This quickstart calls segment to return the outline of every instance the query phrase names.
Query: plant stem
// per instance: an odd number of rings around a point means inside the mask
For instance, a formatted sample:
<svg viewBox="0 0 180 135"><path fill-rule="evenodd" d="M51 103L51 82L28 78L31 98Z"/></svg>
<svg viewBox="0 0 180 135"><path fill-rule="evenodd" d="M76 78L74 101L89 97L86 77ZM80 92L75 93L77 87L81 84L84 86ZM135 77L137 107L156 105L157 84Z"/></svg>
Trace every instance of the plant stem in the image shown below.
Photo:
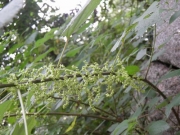
<svg viewBox="0 0 180 135"><path fill-rule="evenodd" d="M22 111L24 124L25 132L26 135L28 135L28 131L26 117L26 113L24 107L21 93L19 89L17 90L19 91L17 91L20 103Z"/></svg>

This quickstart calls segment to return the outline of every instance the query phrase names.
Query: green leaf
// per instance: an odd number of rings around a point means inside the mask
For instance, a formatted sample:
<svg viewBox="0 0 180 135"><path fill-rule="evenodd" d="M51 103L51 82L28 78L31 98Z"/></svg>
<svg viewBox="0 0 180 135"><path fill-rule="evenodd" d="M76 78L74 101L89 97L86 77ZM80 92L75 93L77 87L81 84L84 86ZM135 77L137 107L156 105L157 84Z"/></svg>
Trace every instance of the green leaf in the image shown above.
<svg viewBox="0 0 180 135"><path fill-rule="evenodd" d="M151 99L148 104L150 110L151 109L156 105L157 102L158 104L159 98L160 97L156 97L152 99Z"/></svg>
<svg viewBox="0 0 180 135"><path fill-rule="evenodd" d="M30 44L34 42L36 37L38 33L38 31L36 31L33 33L26 39L25 44Z"/></svg>
<svg viewBox="0 0 180 135"><path fill-rule="evenodd" d="M122 35L117 41L113 47L112 46L111 52L113 52L121 45L123 41L121 41L125 38L126 34L126 31L124 31Z"/></svg>
<svg viewBox="0 0 180 135"><path fill-rule="evenodd" d="M126 37L129 33L129 31L136 27L136 25L139 23L135 23L131 25L126 29L124 31L120 38L119 38L113 47L112 46L111 52L114 52L121 44L122 43L124 42Z"/></svg>
<svg viewBox="0 0 180 135"><path fill-rule="evenodd" d="M162 21L159 14L159 2L155 1L156 2L153 2L149 8L144 12L142 16L135 20L134 23L137 23L138 21L138 25L135 27L136 35L134 38L137 38L142 37L145 31L154 24Z"/></svg>
<svg viewBox="0 0 180 135"><path fill-rule="evenodd" d="M143 111L142 112L142 107L138 107L131 117L132 118L137 118L141 115Z"/></svg>
<svg viewBox="0 0 180 135"><path fill-rule="evenodd" d="M157 60L157 58L165 52L165 49L161 49L163 50L158 51L158 53L155 53L152 57L152 61Z"/></svg>
<svg viewBox="0 0 180 135"><path fill-rule="evenodd" d="M80 51L82 47L78 47L74 49L69 51L69 52L66 53L66 56L69 57L74 57L78 52L79 54L79 50Z"/></svg>
<svg viewBox="0 0 180 135"><path fill-rule="evenodd" d="M86 23L81 27L77 30L76 34L79 34L86 30L86 27L87 29L90 25L91 24L93 23L92 19L89 23Z"/></svg>
<svg viewBox="0 0 180 135"><path fill-rule="evenodd" d="M159 120L159 121L152 122L148 125L147 129L150 135L158 135L164 131L167 131L165 130L169 129L169 125L164 121L163 120Z"/></svg>
<svg viewBox="0 0 180 135"><path fill-rule="evenodd" d="M54 50L54 48L50 48L49 50L44 53L40 55L33 61L34 63L39 61L46 57L48 53Z"/></svg>
<svg viewBox="0 0 180 135"><path fill-rule="evenodd" d="M160 78L160 81L173 77L178 76L180 75L180 69L173 71L168 73L164 75Z"/></svg>
<svg viewBox="0 0 180 135"><path fill-rule="evenodd" d="M60 28L54 28L52 29L48 32L46 33L44 37L36 41L35 45L33 49L37 48L43 45L44 45L45 42L52 38L54 38L54 32Z"/></svg>
<svg viewBox="0 0 180 135"><path fill-rule="evenodd" d="M119 124L111 134L112 135L118 135L125 131L128 127L128 120L124 120L123 122Z"/></svg>
<svg viewBox="0 0 180 135"><path fill-rule="evenodd" d="M64 100L57 100L57 101L52 108L53 111L56 110L62 106L64 102Z"/></svg>
<svg viewBox="0 0 180 135"><path fill-rule="evenodd" d="M171 17L169 21L169 25L170 24L177 19L180 15L180 10L178 11L176 11Z"/></svg>
<svg viewBox="0 0 180 135"><path fill-rule="evenodd" d="M5 47L2 45L0 47L0 53L2 53L3 52Z"/></svg>
<svg viewBox="0 0 180 135"><path fill-rule="evenodd" d="M167 105L165 111L166 116L168 117L170 114L172 107L179 105L180 105L180 101L179 103L180 99L180 93L174 97L173 98L170 103L170 104Z"/></svg>
<svg viewBox="0 0 180 135"><path fill-rule="evenodd" d="M66 133L73 129L75 125L77 117L78 116L76 116L70 126L66 129L65 133Z"/></svg>
<svg viewBox="0 0 180 135"><path fill-rule="evenodd" d="M9 51L10 54L14 53L16 50L24 45L23 41L22 43L19 43L12 46Z"/></svg>
<svg viewBox="0 0 180 135"><path fill-rule="evenodd" d="M94 10L99 4L102 1L100 0L88 0L87 4L83 7L81 11L79 11L77 15L74 17L72 19L65 29L62 34L62 36L66 36L68 39L72 34L72 33L77 31L79 28L86 20Z"/></svg>
<svg viewBox="0 0 180 135"><path fill-rule="evenodd" d="M136 56L136 60L139 60L143 58L146 54L147 48L143 48L145 49L142 49L138 52Z"/></svg>
<svg viewBox="0 0 180 135"><path fill-rule="evenodd" d="M111 132L115 130L115 128L120 124L116 123L114 124L112 124L108 129L109 132Z"/></svg>
<svg viewBox="0 0 180 135"><path fill-rule="evenodd" d="M0 104L0 123L2 120L5 112L8 111L8 110L11 106L13 102L11 100L7 100L9 101L6 101Z"/></svg>
<svg viewBox="0 0 180 135"><path fill-rule="evenodd" d="M168 101L166 100L164 100L164 101L157 105L156 108L159 109L163 108L164 107L168 104ZM169 100L173 97L168 97L168 100Z"/></svg>
<svg viewBox="0 0 180 135"><path fill-rule="evenodd" d="M13 135L25 135L25 131L24 126L23 124L16 123L14 130L12 134ZM30 135L32 130L36 125L36 121L35 118L31 117L33 118L29 118L27 121L28 133Z"/></svg>
<svg viewBox="0 0 180 135"><path fill-rule="evenodd" d="M37 122L35 118L36 117L30 117L30 119L29 117L27 121L28 129L28 134L30 135L32 130L36 125L36 121Z"/></svg>
<svg viewBox="0 0 180 135"><path fill-rule="evenodd" d="M26 110L29 111L29 110L33 104L32 97L34 94L34 92L32 91L28 91L28 94L26 102Z"/></svg>
<svg viewBox="0 0 180 135"><path fill-rule="evenodd" d="M125 67L125 69L128 73L129 75L133 75L140 71L139 67L134 65L129 66Z"/></svg>

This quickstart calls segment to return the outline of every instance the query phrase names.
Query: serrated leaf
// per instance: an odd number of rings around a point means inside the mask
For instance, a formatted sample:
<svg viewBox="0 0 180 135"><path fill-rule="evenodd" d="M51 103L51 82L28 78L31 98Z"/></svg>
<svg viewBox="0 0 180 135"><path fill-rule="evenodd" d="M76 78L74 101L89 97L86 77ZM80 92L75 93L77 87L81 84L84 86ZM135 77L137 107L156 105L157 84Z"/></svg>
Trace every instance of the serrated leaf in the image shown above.
<svg viewBox="0 0 180 135"><path fill-rule="evenodd" d="M139 69L140 70L138 66L133 65L125 67L125 69L128 73L129 75L133 75L137 73L138 71L139 73Z"/></svg>
<svg viewBox="0 0 180 135"><path fill-rule="evenodd" d="M65 30L63 31L62 36L66 36L68 39L73 33L74 31L75 33L86 20L94 10L99 4L102 1L100 0L88 0L88 1L85 6L83 6L81 11L79 11L77 15L74 17L72 19L68 25L67 26Z"/></svg>
<svg viewBox="0 0 180 135"><path fill-rule="evenodd" d="M176 11L171 17L169 21L169 25L170 24L177 19L180 15L180 10L178 11Z"/></svg>
<svg viewBox="0 0 180 135"><path fill-rule="evenodd" d="M9 100L10 101L6 101L0 104L0 123L2 121L4 114L11 106L13 102Z"/></svg>
<svg viewBox="0 0 180 135"><path fill-rule="evenodd" d="M152 122L148 125L147 129L150 135L158 135L164 131L167 131L165 130L169 129L169 125L164 121L163 120L159 120L159 121Z"/></svg>
<svg viewBox="0 0 180 135"><path fill-rule="evenodd" d="M65 133L66 133L73 129L75 125L77 117L78 116L76 116L70 126L66 129Z"/></svg>

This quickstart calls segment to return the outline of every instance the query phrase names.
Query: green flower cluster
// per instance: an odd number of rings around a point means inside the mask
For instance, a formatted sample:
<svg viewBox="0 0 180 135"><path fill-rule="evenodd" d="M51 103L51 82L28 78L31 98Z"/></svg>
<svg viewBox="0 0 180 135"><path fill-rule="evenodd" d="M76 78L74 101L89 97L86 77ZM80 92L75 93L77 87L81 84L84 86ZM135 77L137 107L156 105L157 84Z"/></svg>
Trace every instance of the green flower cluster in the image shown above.
<svg viewBox="0 0 180 135"><path fill-rule="evenodd" d="M41 101L42 99L49 100L53 100L49 97L55 96L56 97L61 97L65 101L64 107L68 104L71 97L78 99L76 100L81 100L83 95L87 95L86 96L91 107L93 108L93 103L97 101L100 97L102 90L104 93L104 86L105 88L105 94L107 97L111 96L115 93L113 86L117 84L121 84L125 87L130 86L135 89L140 90L140 88L137 82L141 82L136 80L129 76L121 60L118 60L116 65L105 63L103 67L100 67L97 63L90 65L86 64L81 68L83 69L79 69L75 66L71 66L73 67L69 69L62 65L58 67L56 67L51 64L48 66L44 66L38 69L28 69L20 71L19 75L11 74L8 78L8 83L14 83L16 86L16 88L11 88L11 92L18 88L22 91L29 92L33 93L31 98L33 97L34 101Z"/></svg>

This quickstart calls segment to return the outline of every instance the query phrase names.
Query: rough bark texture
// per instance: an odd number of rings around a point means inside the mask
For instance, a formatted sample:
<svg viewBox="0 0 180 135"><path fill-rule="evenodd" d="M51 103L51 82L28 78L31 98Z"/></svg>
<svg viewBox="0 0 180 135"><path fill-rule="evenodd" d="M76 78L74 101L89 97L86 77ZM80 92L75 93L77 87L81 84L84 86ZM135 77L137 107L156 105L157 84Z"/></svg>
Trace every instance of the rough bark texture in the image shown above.
<svg viewBox="0 0 180 135"><path fill-rule="evenodd" d="M168 9L160 14L160 15L164 22L163 24L157 24L156 27L155 49L155 53L158 53L163 52L158 58L158 62L152 62L150 69L148 73L147 79L158 87L167 97L176 95L176 94L180 92L180 77L178 76L167 79L162 81L163 82L158 83L158 80L165 74L172 70L172 67L167 65L167 64L175 66L175 67L180 68L180 17L176 19L173 23L169 24L169 20L174 11L180 10L180 2L179 0L177 4L175 0L161 0L160 2L161 8L166 9ZM156 111L158 112L153 112L151 116L151 120L156 120L163 119L167 120L167 121L171 127L168 131L164 132L163 135L173 135L178 131L180 131L180 128L172 128L175 126L180 126L180 125L175 125L178 123L174 115L174 114L171 113L169 117L167 118L162 115L162 112ZM172 123L171 120L173 120L176 124ZM174 10L169 10L169 9L173 9ZM176 107L176 111L178 110ZM162 44L167 43L164 45ZM163 102L163 97L162 100ZM180 112L179 115L180 117Z"/></svg>

